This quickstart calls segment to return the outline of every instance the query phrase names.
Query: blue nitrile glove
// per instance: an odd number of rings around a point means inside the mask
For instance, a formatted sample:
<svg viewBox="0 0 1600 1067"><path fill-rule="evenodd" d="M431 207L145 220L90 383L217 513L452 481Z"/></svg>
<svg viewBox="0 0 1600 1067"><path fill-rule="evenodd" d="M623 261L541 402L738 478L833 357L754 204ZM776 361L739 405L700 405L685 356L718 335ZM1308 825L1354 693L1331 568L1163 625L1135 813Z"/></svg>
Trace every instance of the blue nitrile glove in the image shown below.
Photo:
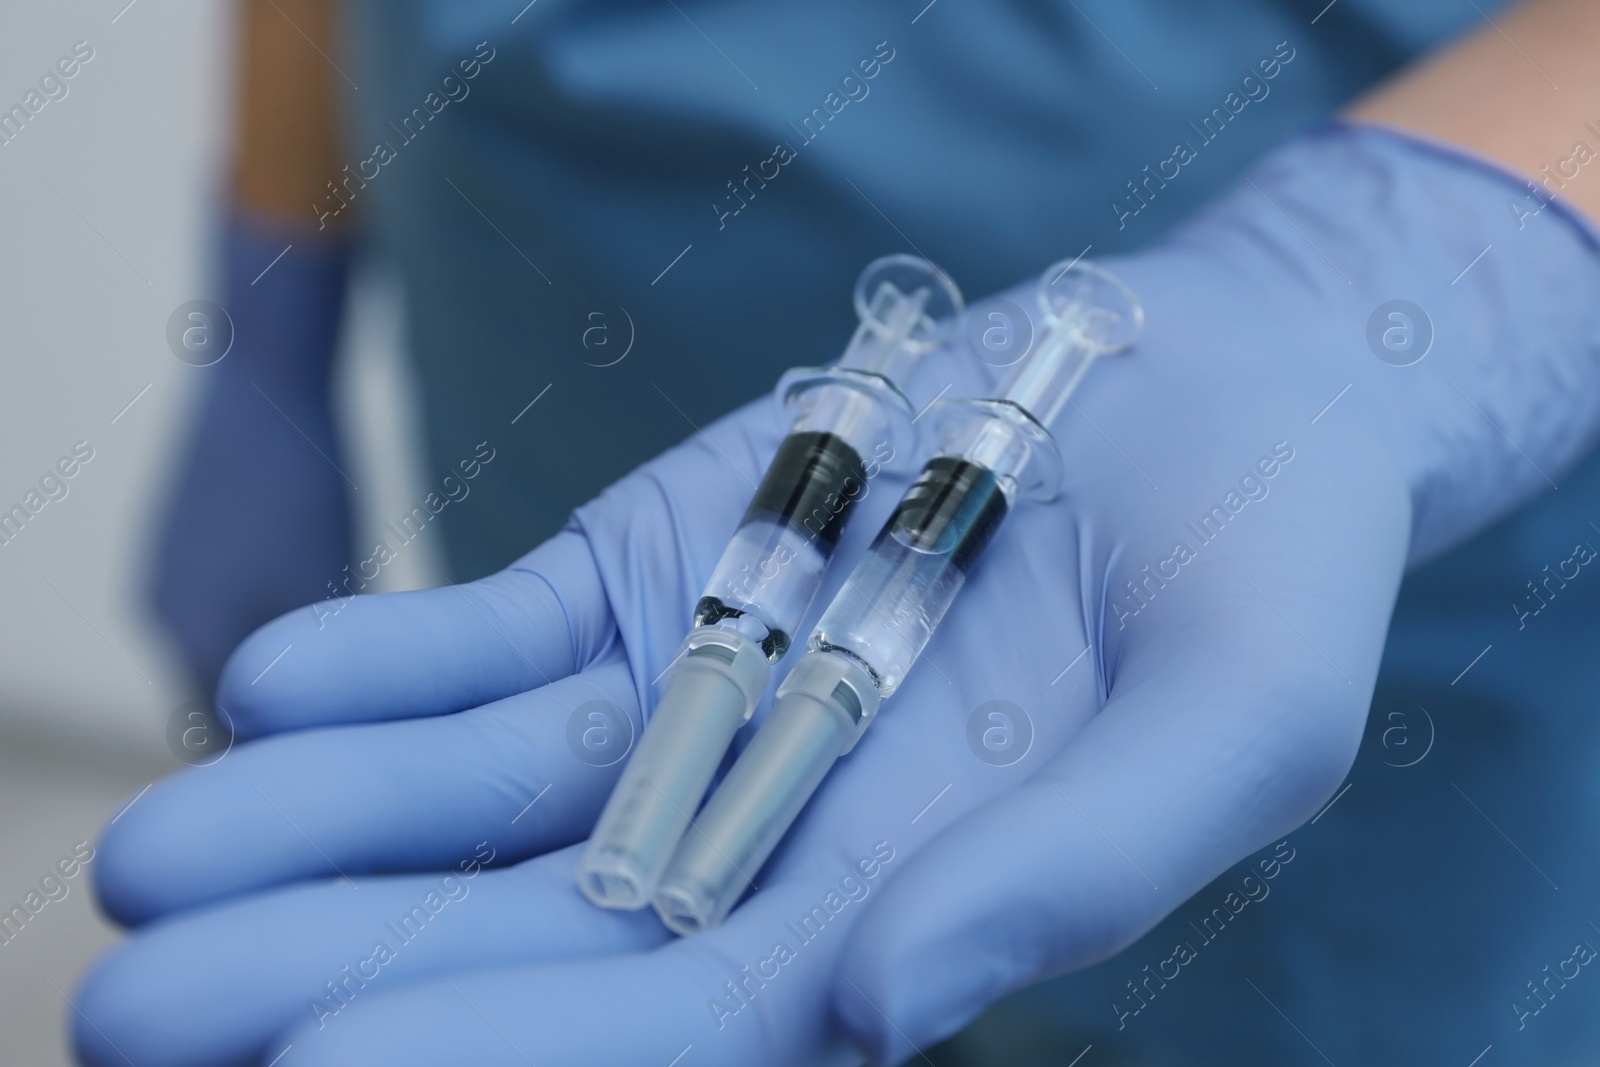
<svg viewBox="0 0 1600 1067"><path fill-rule="evenodd" d="M608 700L634 724L683 632L687 614L783 427L765 403L738 412L628 477L579 512L573 527L504 573L466 587L354 600L323 629L303 610L256 633L230 661L221 696L245 736L273 735L155 787L106 832L94 870L112 917L143 926L96 968L75 996L74 1039L88 1064L185 1065L283 1056L278 1067L355 1063L801 1064L900 1061L957 1028L1006 991L1116 953L1238 858L1272 843L1315 812L1339 785L1358 744L1394 594L1407 562L1446 547L1531 495L1589 446L1600 418L1600 263L1594 231L1558 205L1516 224L1520 182L1488 165L1384 131L1333 126L1294 140L1188 228L1149 253L1108 263L1141 298L1148 318L1137 347L1098 366L1055 431L1068 461L1064 498L1014 510L919 665L856 750L838 765L745 901L721 928L670 940L650 915L589 908L570 881L576 852L615 776L583 734L618 735ZM1000 374L962 350L930 355L911 384L914 399L989 391ZM837 556L853 561L906 484L882 475ZM1388 317L1395 298L1420 304L1431 321Z"/></svg>
<svg viewBox="0 0 1600 1067"><path fill-rule="evenodd" d="M329 379L350 254L349 238L318 234L307 227L276 224L236 210L226 218L221 239L221 303L234 328L232 347L219 362L190 371L201 378L196 418L184 451L173 494L158 528L151 593L159 615L175 636L206 697L211 697L227 656L249 632L286 611L329 595L329 584L342 581L350 543L350 511L330 404Z"/></svg>

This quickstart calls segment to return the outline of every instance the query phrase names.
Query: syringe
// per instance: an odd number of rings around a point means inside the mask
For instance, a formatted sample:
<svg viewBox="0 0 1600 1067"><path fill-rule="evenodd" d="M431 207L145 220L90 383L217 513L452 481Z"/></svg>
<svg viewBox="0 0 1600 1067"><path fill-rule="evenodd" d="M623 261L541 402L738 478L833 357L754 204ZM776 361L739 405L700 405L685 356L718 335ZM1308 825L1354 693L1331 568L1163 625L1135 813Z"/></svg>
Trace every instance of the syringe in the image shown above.
<svg viewBox="0 0 1600 1067"><path fill-rule="evenodd" d="M1046 427L1059 414L1095 357L1126 349L1142 326L1142 310L1132 292L1110 273L1092 265L1068 261L1054 265L1040 279L1038 294L1047 325L1035 349L1012 372L999 399L943 401L929 411L935 452L810 635L807 653L778 689L774 709L696 819L696 833L683 838L652 902L666 925L682 935L715 925L731 910L838 758L852 750L885 700L897 690L962 587L967 575L1017 497L1051 499L1061 480L1061 457Z"/></svg>
<svg viewBox="0 0 1600 1067"><path fill-rule="evenodd" d="M692 629L665 675L663 695L601 814L576 873L580 890L603 908L639 909L646 905L739 727L748 719L770 680L770 665L784 655L812 600L845 523L879 467L907 461L917 450L914 410L896 385L919 355L941 343L962 311L962 295L942 271L921 258L898 254L871 262L855 286L855 305L861 321L837 366L791 370L778 384L777 399L792 411L793 422L693 612Z"/></svg>

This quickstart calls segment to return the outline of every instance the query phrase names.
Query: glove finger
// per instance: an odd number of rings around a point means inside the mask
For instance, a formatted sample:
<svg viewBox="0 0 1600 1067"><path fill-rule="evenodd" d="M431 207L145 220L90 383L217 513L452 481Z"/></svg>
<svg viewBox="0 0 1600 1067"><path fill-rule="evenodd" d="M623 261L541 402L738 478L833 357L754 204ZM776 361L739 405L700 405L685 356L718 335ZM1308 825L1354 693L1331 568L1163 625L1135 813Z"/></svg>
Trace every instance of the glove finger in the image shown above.
<svg viewBox="0 0 1600 1067"><path fill-rule="evenodd" d="M1337 789L1356 752L1404 559L1406 509L1388 506L1382 486L1370 486L1369 506L1338 492L1331 477L1315 499L1283 503L1282 518L1303 535L1214 545L1204 567L1169 585L1117 647L1108 668L1111 695L1105 709L1027 783L954 822L913 855L858 927L843 958L833 996L837 1015L874 1062L895 1063L955 1032L1004 994L1056 974L1090 965L1122 950L1240 858L1278 839L1308 817ZM1336 543L1313 532L1334 516L1347 521L1336 528L1350 533Z"/></svg>
<svg viewBox="0 0 1600 1067"><path fill-rule="evenodd" d="M480 870L470 849L448 871L292 887L163 922L139 932L98 962L74 995L70 1026L79 1058L90 1066L196 1067L270 1060L283 1050L272 1038L304 1021L313 1035L338 1032L352 1008L390 989L443 973L500 965L639 951L660 943L668 935L650 912L614 912L593 908L577 894L573 882L574 848L506 869ZM386 1063L382 1057L357 1056L346 1063Z"/></svg>
<svg viewBox="0 0 1600 1067"><path fill-rule="evenodd" d="M279 1067L327 1067L358 1062L420 1067L442 1062L525 1067L528 1063L631 1067L643 1064L715 1067L852 1064L860 1060L829 1020L826 992L837 953L859 904L851 903L832 916L818 901L839 882L839 873L822 872L764 889L723 926L643 953L461 972L382 992L353 1006L320 1032L309 1019L273 1043L274 1050L292 1046ZM801 935L789 927L804 917L812 924ZM787 947L787 955L774 954L779 941ZM822 917L809 919L814 906Z"/></svg>
<svg viewBox="0 0 1600 1067"><path fill-rule="evenodd" d="M296 880L447 868L487 840L502 861L520 859L586 838L639 728L633 680L619 651L603 663L550 685L455 715L304 731L245 744L214 765L189 769L155 785L107 828L94 869L101 905L115 919L130 926L186 908Z"/></svg>
<svg viewBox="0 0 1600 1067"><path fill-rule="evenodd" d="M316 726L439 715L474 707L551 682L581 669L606 651L617 631L587 543L579 533L567 531L544 543L507 570L473 583L417 592L327 599L290 613L257 630L231 655L218 688L217 702L240 738Z"/></svg>

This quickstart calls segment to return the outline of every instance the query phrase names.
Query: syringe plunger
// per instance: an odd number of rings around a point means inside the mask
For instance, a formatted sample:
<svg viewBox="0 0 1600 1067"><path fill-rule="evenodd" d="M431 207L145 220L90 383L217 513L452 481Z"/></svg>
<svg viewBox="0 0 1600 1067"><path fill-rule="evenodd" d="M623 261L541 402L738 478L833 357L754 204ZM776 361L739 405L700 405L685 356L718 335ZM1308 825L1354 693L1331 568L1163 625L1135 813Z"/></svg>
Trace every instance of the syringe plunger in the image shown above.
<svg viewBox="0 0 1600 1067"><path fill-rule="evenodd" d="M1050 425L1071 397L1094 358L1119 351L1131 343L1142 327L1143 310L1133 292L1112 273L1089 263L1070 261L1050 267L1039 279L1036 296L1047 325L1036 349L1018 364L1001 389L1000 398L1022 408L1042 426Z"/></svg>

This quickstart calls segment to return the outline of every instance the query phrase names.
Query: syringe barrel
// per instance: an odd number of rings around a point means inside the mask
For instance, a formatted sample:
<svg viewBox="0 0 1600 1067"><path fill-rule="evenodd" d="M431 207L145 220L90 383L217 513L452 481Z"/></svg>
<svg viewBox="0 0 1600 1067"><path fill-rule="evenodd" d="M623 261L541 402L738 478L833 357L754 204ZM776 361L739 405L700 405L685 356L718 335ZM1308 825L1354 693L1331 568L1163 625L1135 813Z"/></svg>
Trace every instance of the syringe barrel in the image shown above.
<svg viewBox="0 0 1600 1067"><path fill-rule="evenodd" d="M853 509L866 494L879 461L863 458L883 454L866 443L885 414L872 412L877 403L843 385L820 385L814 392L837 390L859 398L870 410L859 412L845 435L808 427L805 419L783 440L736 531L715 567L695 609L695 626L710 625L726 620L761 641L770 660L782 658L817 590L822 574Z"/></svg>
<svg viewBox="0 0 1600 1067"><path fill-rule="evenodd" d="M880 700L867 672L847 657L814 652L804 657L778 691L773 711L700 814L694 831L685 837L662 880L653 902L665 925L684 935L719 924L745 891L841 754L849 750Z"/></svg>
<svg viewBox="0 0 1600 1067"><path fill-rule="evenodd" d="M986 467L955 456L938 456L927 464L820 620L807 643L812 650L839 652L856 660L868 670L881 697L887 698L899 687L963 585L969 571L1007 513L1010 503L1004 484Z"/></svg>
<svg viewBox="0 0 1600 1067"><path fill-rule="evenodd" d="M773 459L739 527L716 567L695 609L695 625L712 625L725 621L762 641L771 660L781 659L814 596L829 558L854 506L865 496L870 478L883 466L914 451L913 409L895 383L915 358L938 342L962 307L960 293L938 268L919 258L901 255L877 259L861 274L855 297L861 321L837 367L801 368L783 376L777 396L793 413L792 427Z"/></svg>

